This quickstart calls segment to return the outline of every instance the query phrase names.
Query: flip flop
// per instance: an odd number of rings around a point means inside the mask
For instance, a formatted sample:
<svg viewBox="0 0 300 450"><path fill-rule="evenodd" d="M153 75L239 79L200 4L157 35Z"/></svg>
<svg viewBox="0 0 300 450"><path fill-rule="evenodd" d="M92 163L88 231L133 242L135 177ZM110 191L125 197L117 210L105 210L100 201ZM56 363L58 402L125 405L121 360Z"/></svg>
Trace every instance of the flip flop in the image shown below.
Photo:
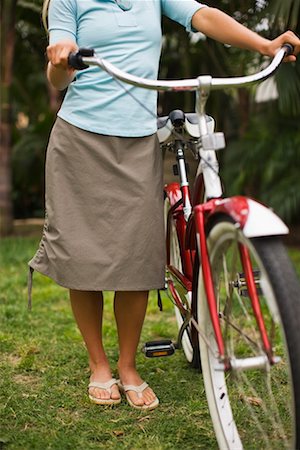
<svg viewBox="0 0 300 450"><path fill-rule="evenodd" d="M156 397L153 401L153 402L148 405L144 404L145 405L137 405L133 403L128 394L127 391L133 391L137 393L139 398L142 398L142 393L149 385L145 382L143 382L140 386L128 385L124 385L120 383L122 382L118 382L118 384L120 391L124 393L126 397L128 404L132 407L136 409L143 410L151 410L155 408L159 405L159 399Z"/></svg>
<svg viewBox="0 0 300 450"><path fill-rule="evenodd" d="M118 385L120 381L113 378L107 382L103 383L99 382L90 382L88 386L88 389L93 388L97 388L105 390L111 395L112 392L111 387L116 384ZM118 404L121 402L121 398L117 399L113 399L111 398L107 399L103 399L95 397L89 393L89 397L91 401L92 402L101 405L113 405Z"/></svg>

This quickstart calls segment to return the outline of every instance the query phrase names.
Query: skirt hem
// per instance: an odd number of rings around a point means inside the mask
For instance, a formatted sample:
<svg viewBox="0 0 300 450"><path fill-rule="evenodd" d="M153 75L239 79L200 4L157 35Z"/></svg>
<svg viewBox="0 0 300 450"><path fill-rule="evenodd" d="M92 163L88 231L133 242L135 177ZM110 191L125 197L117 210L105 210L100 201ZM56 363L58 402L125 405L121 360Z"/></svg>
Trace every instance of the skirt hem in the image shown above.
<svg viewBox="0 0 300 450"><path fill-rule="evenodd" d="M141 291L160 290L164 289L164 282L160 284L153 285L153 284L141 287L133 286L135 287L129 286L124 286L119 287L105 286L100 288L90 287L84 287L80 285L69 285L69 283L62 282L56 277L51 274L45 270L42 270L37 266L31 262L28 266L33 270L53 280L57 284L62 287L68 289L83 291L113 291L113 292L120 291Z"/></svg>

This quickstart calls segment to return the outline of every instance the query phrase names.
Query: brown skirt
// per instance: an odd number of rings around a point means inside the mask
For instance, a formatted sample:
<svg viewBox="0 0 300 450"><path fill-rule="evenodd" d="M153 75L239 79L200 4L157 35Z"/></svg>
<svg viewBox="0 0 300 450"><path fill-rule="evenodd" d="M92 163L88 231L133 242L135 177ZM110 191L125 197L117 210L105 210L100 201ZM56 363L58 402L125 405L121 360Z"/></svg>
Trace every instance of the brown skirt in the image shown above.
<svg viewBox="0 0 300 450"><path fill-rule="evenodd" d="M163 180L162 157L156 135L139 138L114 137L92 133L78 128L58 118L51 133L46 160L46 219L42 238L38 251L29 263L30 268L48 276L64 287L77 290L110 290L117 291L158 289L164 287L164 271L165 257L163 211Z"/></svg>

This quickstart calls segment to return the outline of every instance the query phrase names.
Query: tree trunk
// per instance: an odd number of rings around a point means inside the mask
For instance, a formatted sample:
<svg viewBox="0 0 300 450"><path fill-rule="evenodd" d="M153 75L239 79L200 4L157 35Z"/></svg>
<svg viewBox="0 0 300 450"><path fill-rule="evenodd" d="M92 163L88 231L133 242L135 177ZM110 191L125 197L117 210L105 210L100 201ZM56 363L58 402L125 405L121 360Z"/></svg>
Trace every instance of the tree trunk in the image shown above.
<svg viewBox="0 0 300 450"><path fill-rule="evenodd" d="M249 90L244 88L245 89L239 89L238 92L238 105L240 118L240 122L239 135L242 138L245 134L248 128L250 119L250 109L251 103L250 98L250 94Z"/></svg>
<svg viewBox="0 0 300 450"><path fill-rule="evenodd" d="M17 0L1 0L0 7L0 44L1 66L1 78L0 82L1 88L0 95L1 93L0 130L0 236L5 236L11 233L13 229L12 187L11 160L11 141L12 129L11 100L10 95L12 80L14 51L15 43L15 28L16 8Z"/></svg>

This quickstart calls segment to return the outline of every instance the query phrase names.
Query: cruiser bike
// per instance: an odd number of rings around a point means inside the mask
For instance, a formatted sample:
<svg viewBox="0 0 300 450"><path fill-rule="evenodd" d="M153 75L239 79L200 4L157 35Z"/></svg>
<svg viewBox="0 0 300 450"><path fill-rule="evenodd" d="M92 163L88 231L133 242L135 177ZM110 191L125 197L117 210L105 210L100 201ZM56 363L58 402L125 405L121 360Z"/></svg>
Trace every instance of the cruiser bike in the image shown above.
<svg viewBox="0 0 300 450"><path fill-rule="evenodd" d="M299 449L300 443L300 291L297 277L281 240L288 232L288 228L274 212L256 200L242 196L224 197L216 152L225 147L224 134L214 130L214 120L206 114L205 107L210 91L243 87L264 80L273 74L286 55L294 51L288 43L280 50L267 68L253 75L233 78L216 78L206 75L193 79L172 81L143 79L120 70L89 49L83 49L69 57L70 66L81 70L91 65L98 66L114 77L122 87L124 82L144 88L165 91L196 91L196 113L186 113L176 110L158 120L158 136L163 150L170 150L176 157L175 169L179 176L179 183L171 183L165 187L165 221L167 256L166 269L166 287L173 302L179 331L177 342L163 341L146 343L144 349L146 356L162 356L172 354L176 348L182 347L187 360L202 372L209 409L218 445L221 450L249 448L264 449ZM198 167L192 196L189 187L185 154L190 150L198 160Z"/></svg>

